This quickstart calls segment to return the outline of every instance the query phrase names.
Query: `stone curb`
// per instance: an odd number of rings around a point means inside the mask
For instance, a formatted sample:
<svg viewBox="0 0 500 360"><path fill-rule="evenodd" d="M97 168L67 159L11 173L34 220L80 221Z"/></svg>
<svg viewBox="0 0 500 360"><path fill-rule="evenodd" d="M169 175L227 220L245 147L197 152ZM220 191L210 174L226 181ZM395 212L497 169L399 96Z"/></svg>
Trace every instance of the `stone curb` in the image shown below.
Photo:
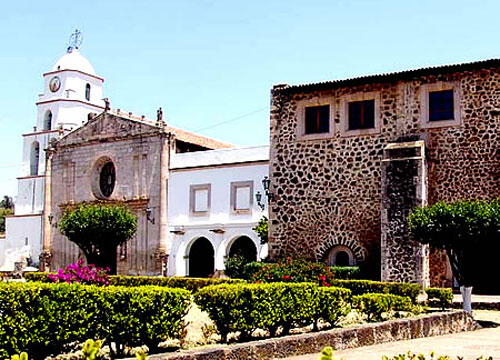
<svg viewBox="0 0 500 360"><path fill-rule="evenodd" d="M287 357L314 353L318 353L326 346L331 346L336 350L342 350L394 341L415 339L419 338L449 334L466 331L476 330L478 326L472 317L464 311L452 311L424 316L418 318L394 320L373 324L364 325L343 329L335 329L323 331L248 342L234 345L222 345L215 347L171 353L158 354L149 356L148 360L261 360Z"/></svg>

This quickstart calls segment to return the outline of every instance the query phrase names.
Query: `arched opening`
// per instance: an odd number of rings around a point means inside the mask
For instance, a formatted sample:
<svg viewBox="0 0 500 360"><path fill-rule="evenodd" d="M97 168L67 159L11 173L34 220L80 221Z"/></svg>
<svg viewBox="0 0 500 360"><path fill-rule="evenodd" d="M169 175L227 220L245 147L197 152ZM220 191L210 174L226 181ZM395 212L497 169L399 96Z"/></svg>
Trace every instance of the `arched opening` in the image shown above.
<svg viewBox="0 0 500 360"><path fill-rule="evenodd" d="M45 113L43 125L43 130L51 130L52 126L52 112L49 110Z"/></svg>
<svg viewBox="0 0 500 360"><path fill-rule="evenodd" d="M353 253L347 246L341 245L336 245L331 248L327 255L326 261L329 266L352 266L356 264L356 262Z"/></svg>
<svg viewBox="0 0 500 360"><path fill-rule="evenodd" d="M202 237L194 241L189 250L189 263L188 276L193 277L207 277L213 274L214 270L214 249L212 245L208 239Z"/></svg>
<svg viewBox="0 0 500 360"><path fill-rule="evenodd" d="M30 163L30 175L38 175L39 157L39 149L40 147L38 142L34 141L31 146Z"/></svg>
<svg viewBox="0 0 500 360"><path fill-rule="evenodd" d="M245 236L242 236L238 238L231 244L228 255L231 257L238 255L244 257L248 262L257 261L257 249L253 241L249 237Z"/></svg>
<svg viewBox="0 0 500 360"><path fill-rule="evenodd" d="M89 83L86 84L85 95L85 99L88 101L90 101L90 95L91 87Z"/></svg>

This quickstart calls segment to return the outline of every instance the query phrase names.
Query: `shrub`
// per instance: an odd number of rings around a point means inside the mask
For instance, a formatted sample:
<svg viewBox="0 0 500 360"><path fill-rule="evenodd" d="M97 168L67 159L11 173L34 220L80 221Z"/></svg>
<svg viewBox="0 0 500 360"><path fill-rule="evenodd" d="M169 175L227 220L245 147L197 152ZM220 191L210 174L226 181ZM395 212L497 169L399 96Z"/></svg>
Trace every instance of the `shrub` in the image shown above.
<svg viewBox="0 0 500 360"><path fill-rule="evenodd" d="M392 357L384 356L383 355L382 360L412 360L416 359L421 360L452 360L453 358L447 355L440 355L436 356L436 355L432 350L427 358L423 353L418 354L408 351L407 353L403 353ZM481 356L476 358L476 360L493 360L493 357L487 357ZM461 360L464 358L461 356L457 356L456 359Z"/></svg>
<svg viewBox="0 0 500 360"><path fill-rule="evenodd" d="M76 284L5 283L0 285L0 359L21 351L28 351L37 359L42 359L48 355L60 353L67 344L74 342L82 342L88 339L106 339L106 342L115 342L119 352L125 345L134 346L146 344L154 348L160 342L170 338L178 338L182 329L182 319L187 310L191 294L186 290L155 287L132 288L118 287L101 287Z"/></svg>
<svg viewBox="0 0 500 360"><path fill-rule="evenodd" d="M319 287L319 309L315 317L317 320L322 319L332 325L336 325L340 319L348 314L351 310L351 291L347 289L334 287ZM315 326L317 329L317 322Z"/></svg>
<svg viewBox="0 0 500 360"><path fill-rule="evenodd" d="M227 283L235 284L238 283L244 283L245 281L238 279L223 279L201 278L176 277L144 276L134 276L112 275L109 278L109 284L116 286L124 286L131 287L152 285L164 287L179 288L194 291L206 286ZM33 273L26 273L25 276L26 280L30 282L52 282L49 278L49 273L35 272Z"/></svg>
<svg viewBox="0 0 500 360"><path fill-rule="evenodd" d="M254 276L253 279L257 281L268 282L319 282L321 277L324 281L329 282L334 276L327 265L323 263L313 262L302 259L294 259L289 257L284 260L277 263L272 263L266 264L260 268Z"/></svg>
<svg viewBox="0 0 500 360"><path fill-rule="evenodd" d="M332 280L330 285L346 288L351 290L353 295L360 295L368 293L382 293L408 297L415 303L420 292L421 292L422 288L420 284L396 282L383 282L368 280Z"/></svg>
<svg viewBox="0 0 500 360"><path fill-rule="evenodd" d="M63 269L59 269L57 273L48 275L48 278L54 282L79 283L84 284L105 285L109 285L109 277L107 273L109 269L105 269L96 267L92 264L85 266L82 258L75 263L68 265Z"/></svg>
<svg viewBox="0 0 500 360"><path fill-rule="evenodd" d="M333 274L335 279L359 279L361 276L361 271L359 267L357 266L347 266L343 267L339 266L333 266L329 268Z"/></svg>
<svg viewBox="0 0 500 360"><path fill-rule="evenodd" d="M244 256L240 255L236 255L228 258L225 262L225 275L226 275L234 279L243 279L244 268L247 263L249 263L249 262Z"/></svg>
<svg viewBox="0 0 500 360"><path fill-rule="evenodd" d="M435 304L440 307L444 310L448 307L450 307L453 301L453 294L452 289L448 288L426 288L426 292L428 296L428 302L431 304Z"/></svg>
<svg viewBox="0 0 500 360"><path fill-rule="evenodd" d="M308 283L274 283L272 284L240 284L232 285L226 284L222 285L205 287L194 294L194 300L202 310L206 311L214 322L223 339L227 341L227 337L230 332L241 332L243 336L248 336L256 329L268 330L273 336L280 327L283 333L287 333L292 327L309 325L319 318L334 322L344 313L344 309L333 308L347 303L350 292L343 289L337 289L331 288L322 290L316 284Z"/></svg>
<svg viewBox="0 0 500 360"><path fill-rule="evenodd" d="M366 315L368 321L378 321L382 320L382 314L385 313L395 311L413 311L413 306L409 297L406 297L388 294L367 293L369 294L357 295L353 296L353 307Z"/></svg>

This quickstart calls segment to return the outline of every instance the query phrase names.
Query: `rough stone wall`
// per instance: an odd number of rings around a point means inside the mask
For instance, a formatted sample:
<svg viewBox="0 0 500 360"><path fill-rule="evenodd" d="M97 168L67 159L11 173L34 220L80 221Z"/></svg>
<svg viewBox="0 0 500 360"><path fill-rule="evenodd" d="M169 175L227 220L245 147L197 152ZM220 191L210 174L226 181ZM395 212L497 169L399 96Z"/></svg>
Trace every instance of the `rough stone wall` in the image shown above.
<svg viewBox="0 0 500 360"><path fill-rule="evenodd" d="M346 242L361 249L366 256L366 264L376 273L380 272L381 202L381 162L383 149L387 144L411 137L424 140L427 150L429 202L457 200L463 198L491 198L500 196L500 159L498 131L500 124L500 70L496 68L438 75L420 76L411 80L340 87L332 85L331 89L303 91L298 88L290 91L276 87L272 93L270 174L272 181L271 188L278 196L272 204L270 215L270 256L277 257L287 254L297 254L322 260L330 246ZM420 119L422 85L433 84L439 81L452 82L457 85L460 96L461 125L438 128L423 128ZM374 91L380 93L380 131L374 134L347 136L341 135L341 100L344 95ZM326 139L298 140L299 101L332 98L334 134ZM434 286L440 275L431 278ZM432 256L431 265L436 263L436 257Z"/></svg>
<svg viewBox="0 0 500 360"><path fill-rule="evenodd" d="M120 137L119 131L124 127L120 120L110 116L105 119L95 120L104 122L93 131L88 127L81 128L81 133L76 133L63 140L54 154L52 162L52 210L56 222L61 217L63 208L69 204L98 200L92 190L92 180L97 174L93 173L94 164L105 156L113 161L116 171L116 185L109 199L112 202L119 202L130 208L138 217L137 235L130 240L121 252L127 256L118 260L118 273L125 274L158 275L160 270L154 256L159 244L159 225L160 159L161 137L148 134L152 127L143 127L144 137L137 137L138 129L129 129L128 138ZM79 254L78 248L64 237L57 229L53 229L51 245L52 258L51 265L53 270L75 261ZM154 225L146 220L145 209L148 207L152 209L152 214L157 220ZM95 136L107 140L95 142Z"/></svg>

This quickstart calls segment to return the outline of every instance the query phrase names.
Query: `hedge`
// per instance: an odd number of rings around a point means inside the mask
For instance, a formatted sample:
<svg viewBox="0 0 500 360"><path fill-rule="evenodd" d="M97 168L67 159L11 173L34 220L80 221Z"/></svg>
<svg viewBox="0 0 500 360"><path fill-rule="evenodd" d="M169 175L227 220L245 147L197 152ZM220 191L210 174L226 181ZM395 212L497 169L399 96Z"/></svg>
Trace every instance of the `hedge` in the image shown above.
<svg viewBox="0 0 500 360"><path fill-rule="evenodd" d="M413 311L414 307L410 298L406 296L401 296L390 294L367 293L367 294L353 296L353 307L366 315L368 321L377 321L382 320L382 314L387 312L396 311Z"/></svg>
<svg viewBox="0 0 500 360"><path fill-rule="evenodd" d="M244 280L236 279L223 279L201 278L177 277L142 276L133 276L113 275L109 277L110 285L121 286L143 286L150 285L175 288L180 288L192 291L195 291L206 286L228 283L234 284L235 283L244 283ZM49 273L36 272L31 273L26 273L25 277L27 281L35 281L51 283L53 282L48 277Z"/></svg>
<svg viewBox="0 0 500 360"><path fill-rule="evenodd" d="M357 266L331 266L330 269L334 275L335 280L336 279L359 279L361 276L361 271L359 267Z"/></svg>
<svg viewBox="0 0 500 360"><path fill-rule="evenodd" d="M178 338L183 328L182 320L190 303L190 292L182 289L172 289L163 287L147 286L140 288L114 287L102 287L74 284L14 283L1 283L0 288L0 358L5 358L13 354L26 351L36 359L43 359L48 355L60 353L65 344L77 341L82 342L88 339L105 339L106 343L115 342L118 352L125 346L137 346L146 345L153 348L168 338Z"/></svg>
<svg viewBox="0 0 500 360"><path fill-rule="evenodd" d="M348 304L350 297L350 290L334 288L321 288L317 285L312 283L270 283L268 284L245 284L209 286L201 289L194 295L194 300L203 311L207 311L210 317L215 323L223 339L227 341L227 337L230 332L241 332L242 337L249 337L254 330L259 329L269 331L272 336L276 334L277 330L281 327L283 333L287 333L293 327L300 327L312 324L321 318L333 324L342 316L347 314L350 310Z"/></svg>
<svg viewBox="0 0 500 360"><path fill-rule="evenodd" d="M338 280L336 279L331 281L332 286L340 287L350 289L353 295L360 295L368 293L380 293L391 294L401 296L406 296L410 298L412 302L416 302L418 296L422 290L422 286L420 284L396 282L383 282L367 280Z"/></svg>
<svg viewBox="0 0 500 360"><path fill-rule="evenodd" d="M450 307L453 301L453 293L451 288L426 288L425 290L428 296L428 301L431 305L435 304L440 307L444 310L448 307Z"/></svg>

